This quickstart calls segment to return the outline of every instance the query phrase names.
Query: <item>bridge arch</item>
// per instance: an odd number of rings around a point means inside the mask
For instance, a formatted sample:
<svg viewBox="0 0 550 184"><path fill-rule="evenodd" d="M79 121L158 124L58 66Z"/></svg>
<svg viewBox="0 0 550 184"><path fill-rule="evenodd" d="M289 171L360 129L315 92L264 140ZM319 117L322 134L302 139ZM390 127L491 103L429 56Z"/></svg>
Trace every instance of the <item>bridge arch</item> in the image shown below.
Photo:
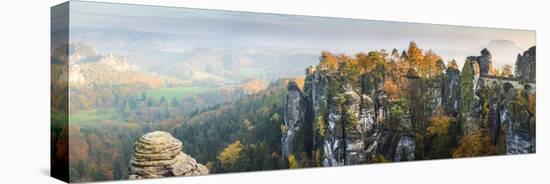
<svg viewBox="0 0 550 184"><path fill-rule="evenodd" d="M514 85L509 82L505 82L503 85L503 89L506 94L509 90L514 88Z"/></svg>

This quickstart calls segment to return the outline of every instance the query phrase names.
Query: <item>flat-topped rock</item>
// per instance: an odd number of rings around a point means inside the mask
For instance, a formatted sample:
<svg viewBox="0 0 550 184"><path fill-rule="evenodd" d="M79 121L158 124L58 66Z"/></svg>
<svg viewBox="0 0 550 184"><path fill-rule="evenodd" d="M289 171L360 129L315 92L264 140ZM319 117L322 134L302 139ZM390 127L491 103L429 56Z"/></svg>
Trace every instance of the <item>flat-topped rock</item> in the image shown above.
<svg viewBox="0 0 550 184"><path fill-rule="evenodd" d="M201 164L196 162L196 160L190 156L182 152L182 142L173 137L168 133L160 131L156 131L144 135L138 139L138 140L134 145L134 151L130 163L128 177L129 179L152 178L171 176L180 176L205 175L209 172L207 168Z"/></svg>

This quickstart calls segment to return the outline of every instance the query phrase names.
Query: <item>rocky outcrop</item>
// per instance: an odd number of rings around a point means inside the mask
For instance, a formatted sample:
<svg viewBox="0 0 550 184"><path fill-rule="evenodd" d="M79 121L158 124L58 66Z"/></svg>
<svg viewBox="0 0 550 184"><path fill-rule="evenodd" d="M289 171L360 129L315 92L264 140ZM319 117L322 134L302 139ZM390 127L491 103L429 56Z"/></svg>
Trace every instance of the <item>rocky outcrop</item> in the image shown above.
<svg viewBox="0 0 550 184"><path fill-rule="evenodd" d="M535 112L531 112L532 106L525 104L536 91L532 82L525 86L515 78L494 76L492 55L489 50L483 49L480 56L467 56L462 72L453 61L446 67L440 62L441 73L428 78L420 75L415 66L401 65L378 66L365 73L353 73L353 65L340 64L343 68L332 68L320 65L307 68L303 91L298 88L295 83L289 83L285 116L285 127L289 128L283 133L283 155L309 153L309 161L314 161L316 165L335 166L390 161L404 161L434 158L434 155L427 156L426 149L431 149L431 145L426 144L433 138L422 134L430 125L430 119L442 111L456 123L451 124L448 131L452 133L454 144L458 144L461 138L471 133L490 132L494 146L498 143L499 151L507 150L507 154L526 153L534 152L535 142L534 136ZM534 49L523 54L517 62L534 63ZM510 98L508 93L519 86L523 88L522 98ZM524 66L521 76L529 76L531 64L517 64ZM292 150L295 145L305 150Z"/></svg>
<svg viewBox="0 0 550 184"><path fill-rule="evenodd" d="M351 82L341 73L337 71L322 69L319 70L314 67L311 67L306 70L306 78L304 84L304 91L302 95L306 102L305 109L305 124L312 127L313 131L300 129L299 132L312 132L314 145L311 149L317 149L321 151L322 155L321 163L325 166L331 166L348 165L372 162L373 158L379 153L379 147L382 137L381 129L380 125L389 114L388 99L386 95L379 89L383 80L369 75L361 76L359 81ZM390 149L386 149L392 157L396 149L396 143ZM288 95L291 97L294 90L289 87ZM319 133L319 126L324 128L323 133ZM291 104L287 102L287 108Z"/></svg>
<svg viewBox="0 0 550 184"><path fill-rule="evenodd" d="M138 140L134 145L134 151L131 159L127 177L130 179L153 178L172 176L180 176L205 175L209 173L208 169L204 166L196 162L196 160L190 156L182 152L182 143L168 133L159 131L155 131L144 135L138 139Z"/></svg>
<svg viewBox="0 0 550 184"><path fill-rule="evenodd" d="M365 95L360 95L348 86L345 95L344 109L345 113L344 126L345 126L344 131L346 136L344 137L346 158L345 163L352 164L363 163L368 159L375 156L376 147L377 131L375 123L375 111L373 99Z"/></svg>
<svg viewBox="0 0 550 184"><path fill-rule="evenodd" d="M471 59L477 57L471 56L467 58L464 64L465 66L461 72L460 97L460 103L459 107L462 111L463 125L462 125L464 134L477 130L481 127L481 121L477 121L482 117L482 103L480 94L483 82L480 79L481 75L481 71L479 63L475 60Z"/></svg>
<svg viewBox="0 0 550 184"><path fill-rule="evenodd" d="M459 89L460 71L456 68L448 67L445 73L446 76L443 82L442 91L443 89L443 95L442 102L444 105L445 110L450 114L455 114L455 116L458 112L459 100Z"/></svg>
<svg viewBox="0 0 550 184"><path fill-rule="evenodd" d="M286 131L283 135L282 140L282 155L286 157L293 152L293 146L294 140L298 133L299 133L300 127L304 125L305 102L303 98L302 93L295 81L288 82L288 92L286 98L286 105L284 109L284 120Z"/></svg>
<svg viewBox="0 0 550 184"><path fill-rule="evenodd" d="M533 113L526 108L522 102L518 101L518 92L514 89L510 89L507 94L506 99L507 102L503 110L501 118L506 138L506 154L516 154L535 153L535 121L536 117L532 115Z"/></svg>
<svg viewBox="0 0 550 184"><path fill-rule="evenodd" d="M471 56L467 57L467 60L476 61L479 66L480 71L480 75L484 76L488 76L493 74L494 72L492 60L492 56L488 49L484 48L480 53L482 55L478 56Z"/></svg>
<svg viewBox="0 0 550 184"><path fill-rule="evenodd" d="M497 144L498 139L503 137L505 148L507 154L517 154L534 153L536 141L535 137L536 114L530 106L535 105L535 98L529 98L530 96L534 97L536 95L535 84L535 47L526 50L523 55L519 55L516 64L516 79L506 79L494 80L486 84L482 84L487 94L488 118L493 144Z"/></svg>
<svg viewBox="0 0 550 184"><path fill-rule="evenodd" d="M351 117L345 110L342 102L345 102L345 96L337 96L335 95L344 93L344 86L342 86L341 79L338 73L325 73L321 71L316 74L327 79L329 85L325 94L326 96L320 99L326 99L326 102L317 102L317 104L327 105L319 107L320 111L316 112L317 117L323 117L326 113L327 121L325 124L327 128L327 132L325 136L320 136L321 142L324 144L320 145L324 149L323 164L325 166L337 166L345 164L346 156L346 147L349 145L346 141L346 134L345 130L346 126L344 120L345 117ZM327 109L329 112L323 112L323 109ZM308 97L313 95L306 94ZM353 106L352 104L347 106Z"/></svg>
<svg viewBox="0 0 550 184"><path fill-rule="evenodd" d="M434 114L436 112L436 108L442 106L443 104L443 89L442 91L443 82L439 80L434 80L429 82L428 81L427 96L430 98L427 98L427 106L426 110L429 112L433 112L430 114Z"/></svg>
<svg viewBox="0 0 550 184"><path fill-rule="evenodd" d="M535 83L536 79L536 48L534 45L522 54L524 55L518 54L515 66L515 74L518 79L522 82L531 83Z"/></svg>
<svg viewBox="0 0 550 184"><path fill-rule="evenodd" d="M394 161L410 161L414 160L415 145L415 141L413 137L412 136L404 135L405 136L401 136L397 144L395 154Z"/></svg>

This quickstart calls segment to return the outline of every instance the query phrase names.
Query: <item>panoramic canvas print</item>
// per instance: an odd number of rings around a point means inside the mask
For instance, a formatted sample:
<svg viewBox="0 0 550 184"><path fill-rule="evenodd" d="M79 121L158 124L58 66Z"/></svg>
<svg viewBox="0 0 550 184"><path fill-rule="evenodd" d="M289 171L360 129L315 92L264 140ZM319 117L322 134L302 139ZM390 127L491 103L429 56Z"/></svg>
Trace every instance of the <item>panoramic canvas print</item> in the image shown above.
<svg viewBox="0 0 550 184"><path fill-rule="evenodd" d="M52 176L68 182L82 182L204 175L223 173L323 167L500 155L536 153L536 60L535 31L349 19L212 10L72 1L52 7L51 54L51 153Z"/></svg>

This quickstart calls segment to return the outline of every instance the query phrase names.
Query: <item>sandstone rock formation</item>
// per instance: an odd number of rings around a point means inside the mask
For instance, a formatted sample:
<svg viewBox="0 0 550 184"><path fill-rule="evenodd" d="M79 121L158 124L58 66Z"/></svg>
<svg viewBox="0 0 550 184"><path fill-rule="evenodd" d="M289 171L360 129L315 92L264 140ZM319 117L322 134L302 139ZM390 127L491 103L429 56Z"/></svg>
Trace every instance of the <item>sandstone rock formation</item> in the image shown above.
<svg viewBox="0 0 550 184"><path fill-rule="evenodd" d="M515 66L515 74L519 79L520 81L534 83L536 78L536 48L537 47L533 46L523 53L523 55L519 54L518 55Z"/></svg>
<svg viewBox="0 0 550 184"><path fill-rule="evenodd" d="M168 133L159 131L155 131L144 135L138 139L138 140L134 145L133 157L131 159L128 174L128 179L155 178L173 176L205 175L209 173L208 169L204 166L198 163L190 156L182 152L182 143Z"/></svg>
<svg viewBox="0 0 550 184"><path fill-rule="evenodd" d="M515 154L534 153L536 141L535 139L536 113L533 109L527 107L535 104L529 96L536 96L535 83L535 78L536 74L535 67L535 46L524 52L523 55L519 54L515 65L517 70L515 72L516 78L508 79L494 79L481 83L485 91L488 95L486 103L489 108L488 116L489 124L491 128L491 136L493 144L497 144L498 140L505 140L505 149L507 154Z"/></svg>
<svg viewBox="0 0 550 184"><path fill-rule="evenodd" d="M394 160L395 161L410 161L414 160L415 145L415 141L413 137L411 136L402 136L399 140L397 144Z"/></svg>
<svg viewBox="0 0 550 184"><path fill-rule="evenodd" d="M465 77L467 72L472 72L466 76L471 76L471 82L472 86L465 85L461 87L461 97L463 101L461 105L466 107L462 109L467 111L466 112L462 112L465 119L463 127L463 130L465 134L473 130L477 130L481 126L479 121L474 120L481 118L482 108L480 93L481 87L482 89L480 77L488 75L482 73L480 64L475 60L469 60L474 56L470 56L465 62L464 65L470 65L471 71L462 71L463 76L460 77ZM471 91L473 93L468 93L467 91ZM470 87L470 89L464 89ZM470 100L464 100L470 98Z"/></svg>
<svg viewBox="0 0 550 184"><path fill-rule="evenodd" d="M287 130L283 135L282 141L283 143L282 151L282 155L286 157L293 151L292 147L294 138L302 125L304 121L305 102L302 96L302 94L296 82L291 81L288 85L288 93L286 99L286 104L284 116L284 120L285 126Z"/></svg>
<svg viewBox="0 0 550 184"><path fill-rule="evenodd" d="M308 132L312 133L312 141L301 142L305 145L312 144L311 150L318 150L321 154L320 162L324 166L334 166L360 164L372 162L377 154L387 155L392 160L397 150L413 150L414 150L414 139L406 139L411 142L402 143L398 149L397 145L402 135L383 131L381 124L389 115L388 97L380 89L382 80L377 76L366 74L360 77L359 85L355 85L339 72L327 69L310 67L306 71L306 76L303 93L300 94L300 98L305 100L305 104L301 105L303 109L288 108L295 107L294 103L287 104L287 111L292 109L293 112L287 112L287 114L304 114L304 121L299 129L292 133ZM404 119L398 124L409 132L411 124L410 119ZM289 84L288 97L295 96L296 90ZM407 151L405 160L412 160L414 156ZM419 78L417 73L413 71L412 81ZM293 154L300 154L299 150L292 150ZM284 149L283 145L283 154L288 153ZM312 128L305 128L308 124ZM292 102L287 97L287 102ZM298 99L294 97L290 99Z"/></svg>
<svg viewBox="0 0 550 184"><path fill-rule="evenodd" d="M443 82L443 88L442 86L443 94L443 102L441 102L445 105L444 107L447 112L451 114L456 114L458 113L459 101L459 88L460 72L457 68L449 67L446 71L445 76L446 74L446 78Z"/></svg>
<svg viewBox="0 0 550 184"><path fill-rule="evenodd" d="M511 102L508 102L504 110L503 124L505 125L506 145L506 150L507 154L520 154L531 153L535 152L535 146L534 144L535 137L534 125L535 127L534 119L537 118L530 115L534 112L531 112L526 108L523 107L521 103L516 100L517 96L517 93L515 89L508 90L507 96L506 98Z"/></svg>
<svg viewBox="0 0 550 184"><path fill-rule="evenodd" d="M295 154L307 159L315 160L315 165L336 166L391 161L403 161L428 159L442 156L429 152L436 157L427 157L423 149L430 148L426 141L426 137L418 136L430 124L430 118L442 108L445 115L453 118L454 123L447 128L448 134L454 136L454 141L459 142L460 138L487 129L493 145L505 154L531 153L535 152L535 131L536 112L534 112L535 98L534 64L535 52L533 47L518 57L516 73L520 72L517 77L499 76L494 75L492 55L489 50L483 49L478 56L468 56L461 71L453 61L446 67L441 63L439 67L441 71L435 76L428 78L422 78L414 67L401 69L397 72L389 72L383 67L377 67L368 72L360 74L351 74L345 70L335 69L320 65L307 68L302 92L294 83L289 83L285 115L285 124L288 128L283 135L283 155ZM410 99L405 100L392 97L384 90L385 80L391 80L393 85L397 86L404 96L411 95Z"/></svg>
<svg viewBox="0 0 550 184"><path fill-rule="evenodd" d="M480 53L482 54L479 56L470 56L466 59L469 60L476 61L479 66L481 76L485 76L492 75L494 72L492 60L492 56L488 49L484 48Z"/></svg>

